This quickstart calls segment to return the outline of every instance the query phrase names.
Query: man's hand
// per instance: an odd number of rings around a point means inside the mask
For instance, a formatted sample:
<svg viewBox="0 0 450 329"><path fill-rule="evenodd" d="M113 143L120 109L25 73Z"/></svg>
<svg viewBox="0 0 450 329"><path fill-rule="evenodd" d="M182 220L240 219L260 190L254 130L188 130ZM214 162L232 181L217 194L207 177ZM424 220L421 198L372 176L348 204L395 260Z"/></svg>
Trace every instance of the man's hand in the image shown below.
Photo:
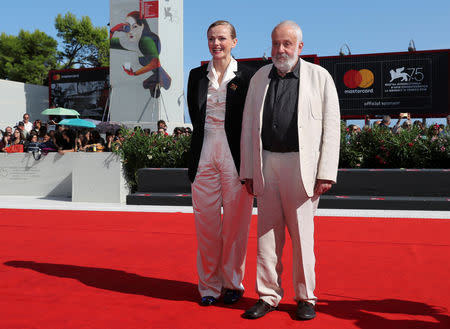
<svg viewBox="0 0 450 329"><path fill-rule="evenodd" d="M249 194L254 195L253 190L253 179L245 179L245 184L244 182L247 191Z"/></svg>
<svg viewBox="0 0 450 329"><path fill-rule="evenodd" d="M315 195L320 195L328 191L332 186L332 182L328 180L317 179L316 182L314 192Z"/></svg>

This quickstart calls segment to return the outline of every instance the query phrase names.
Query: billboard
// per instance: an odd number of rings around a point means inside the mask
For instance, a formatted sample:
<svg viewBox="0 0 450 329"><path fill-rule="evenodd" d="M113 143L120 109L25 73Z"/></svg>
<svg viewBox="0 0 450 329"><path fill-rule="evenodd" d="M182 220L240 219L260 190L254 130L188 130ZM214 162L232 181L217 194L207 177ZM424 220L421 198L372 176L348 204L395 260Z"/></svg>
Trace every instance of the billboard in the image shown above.
<svg viewBox="0 0 450 329"><path fill-rule="evenodd" d="M154 126L160 118L170 122L182 123L184 111L183 94L183 29L183 0L110 0L110 52L111 92L111 120L123 122L131 122Z"/></svg>
<svg viewBox="0 0 450 329"><path fill-rule="evenodd" d="M449 50L432 51L397 53L342 56L330 57L319 57L319 63L328 70L333 77L338 91L342 117L360 117L367 114L372 115L397 114L401 112L409 112L413 116L421 117L426 116L445 116L449 111Z"/></svg>
<svg viewBox="0 0 450 329"><path fill-rule="evenodd" d="M53 70L49 72L49 104L57 107L61 107L78 110L81 118L88 118L100 120L105 117L108 104L109 90L109 67L91 68L80 69L58 70Z"/></svg>

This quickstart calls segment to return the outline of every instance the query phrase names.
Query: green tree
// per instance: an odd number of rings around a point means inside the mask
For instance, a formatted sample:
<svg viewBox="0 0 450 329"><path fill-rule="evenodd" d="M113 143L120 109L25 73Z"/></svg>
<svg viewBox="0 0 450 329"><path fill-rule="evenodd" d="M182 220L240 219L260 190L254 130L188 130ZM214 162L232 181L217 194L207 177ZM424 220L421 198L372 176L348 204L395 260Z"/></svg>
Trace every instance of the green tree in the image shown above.
<svg viewBox="0 0 450 329"><path fill-rule="evenodd" d="M58 31L57 36L62 39L63 46L63 50L58 53L58 59L64 69L76 67L100 67L109 65L109 48L108 31L106 27L94 27L89 17L83 16L80 21L71 13L69 12L63 16L59 13L55 20L55 27Z"/></svg>
<svg viewBox="0 0 450 329"><path fill-rule="evenodd" d="M27 31L21 30L17 36L9 35L2 33L0 36L0 78L16 81L41 85L47 82L48 71L56 68L57 41L43 32L36 30L32 33Z"/></svg>

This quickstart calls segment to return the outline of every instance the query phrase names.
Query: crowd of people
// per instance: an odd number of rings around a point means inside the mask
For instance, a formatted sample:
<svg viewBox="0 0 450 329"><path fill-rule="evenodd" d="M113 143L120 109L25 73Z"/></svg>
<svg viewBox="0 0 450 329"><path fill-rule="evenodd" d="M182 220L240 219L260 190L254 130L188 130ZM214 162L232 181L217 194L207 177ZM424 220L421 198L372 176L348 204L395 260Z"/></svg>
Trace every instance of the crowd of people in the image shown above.
<svg viewBox="0 0 450 329"><path fill-rule="evenodd" d="M390 115L384 115L381 120L376 120L371 127L370 120L368 116L366 117L364 127L362 128L356 124L352 124L348 125L347 130L349 135L361 133L362 129L366 130L370 129L374 127L378 127L386 129L394 134L399 134L403 131L409 131L416 127L424 137L428 137L435 139L441 136L450 136L450 115L447 116L446 121L447 125L441 124L434 124L429 127L426 126L423 121L417 119L412 122L410 113L400 113L396 122L392 125L393 121Z"/></svg>
<svg viewBox="0 0 450 329"><path fill-rule="evenodd" d="M167 136L170 134L167 131L167 125L165 121L160 119L157 123L157 130L151 132L151 130L147 128L143 129L143 130L146 135L151 135L149 134L155 135L159 134ZM190 127L175 127L173 131L172 136L176 137L181 136L190 136L192 132L192 131ZM141 127L137 126L136 125L135 129L141 129Z"/></svg>
<svg viewBox="0 0 450 329"><path fill-rule="evenodd" d="M44 122L40 120L30 121L30 115L26 112L22 119L14 127L8 126L1 130L0 152L15 153L30 152L40 152L44 153L53 152L58 152L62 154L69 152L111 152L114 147L120 147L124 141L124 137L120 129L102 134L96 128L84 128L72 127L60 125L51 120ZM157 126L157 130L153 131L147 128L142 130L148 135L153 134L169 135L167 132L167 126L164 120L159 120ZM176 127L173 132L173 136L191 135L191 129L188 127ZM138 125L135 129L142 129Z"/></svg>
<svg viewBox="0 0 450 329"><path fill-rule="evenodd" d="M30 121L30 115L26 112L23 116L23 120L18 122L13 128L9 126L2 130L2 139L0 143L0 152L16 153L23 152L33 152L40 151L45 153L50 152L57 152L61 153L83 151L89 152L102 151L111 151L113 142L120 144L124 141L119 129L114 133L106 133L106 141L100 134L98 130L94 129L76 129L56 124L51 120L44 122L40 120Z"/></svg>

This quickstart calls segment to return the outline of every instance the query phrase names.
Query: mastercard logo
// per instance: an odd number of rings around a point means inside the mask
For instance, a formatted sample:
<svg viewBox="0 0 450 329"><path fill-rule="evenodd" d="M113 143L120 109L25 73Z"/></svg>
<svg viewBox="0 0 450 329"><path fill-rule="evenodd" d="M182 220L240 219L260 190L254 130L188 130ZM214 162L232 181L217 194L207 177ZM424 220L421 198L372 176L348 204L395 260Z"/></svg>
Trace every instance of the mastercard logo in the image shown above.
<svg viewBox="0 0 450 329"><path fill-rule="evenodd" d="M373 85L374 81L374 75L371 70L366 69L362 69L360 70L350 70L345 73L343 79L344 84L349 88L352 89L359 87L360 88L368 88Z"/></svg>
<svg viewBox="0 0 450 329"><path fill-rule="evenodd" d="M54 76L53 74L53 80L55 80L56 81L61 79L61 76L59 74L55 74Z"/></svg>

